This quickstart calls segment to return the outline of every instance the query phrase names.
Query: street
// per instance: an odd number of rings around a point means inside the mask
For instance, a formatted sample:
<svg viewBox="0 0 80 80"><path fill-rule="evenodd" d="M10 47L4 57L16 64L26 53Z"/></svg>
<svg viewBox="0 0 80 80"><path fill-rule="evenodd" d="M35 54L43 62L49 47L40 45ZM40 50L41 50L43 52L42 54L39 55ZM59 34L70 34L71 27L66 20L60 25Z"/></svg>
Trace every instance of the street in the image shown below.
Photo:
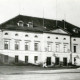
<svg viewBox="0 0 80 80"><path fill-rule="evenodd" d="M13 68L9 67L11 68L6 67L8 68L4 67L2 68L1 66L0 69L0 80L80 80L80 69L68 69L54 70L28 70L24 67L16 67L18 68L12 67Z"/></svg>
<svg viewBox="0 0 80 80"><path fill-rule="evenodd" d="M23 74L9 75L0 75L0 80L80 80L80 73L64 73L66 74L62 73L64 74Z"/></svg>

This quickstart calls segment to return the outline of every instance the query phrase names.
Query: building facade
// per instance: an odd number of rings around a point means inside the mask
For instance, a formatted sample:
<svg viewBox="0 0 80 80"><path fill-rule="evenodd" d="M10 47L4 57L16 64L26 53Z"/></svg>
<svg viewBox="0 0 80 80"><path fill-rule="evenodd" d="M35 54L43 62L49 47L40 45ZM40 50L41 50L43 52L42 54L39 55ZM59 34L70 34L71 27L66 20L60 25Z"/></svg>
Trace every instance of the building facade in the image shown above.
<svg viewBox="0 0 80 80"><path fill-rule="evenodd" d="M40 18L36 18L25 16L20 15L16 17L0 25L0 63L9 64L15 63L17 64L21 62L22 63L27 64L29 63L38 65L47 63L46 64L46 66L50 66L54 65L58 66L60 65L67 66L71 63L76 65L79 64L79 60L78 62L78 63L76 62L77 58L79 59L80 55L80 41L78 28L73 26L72 32L73 30L74 35L68 30L68 25L67 28L67 29L64 29L63 26L65 25L61 25L60 27L60 23L62 23L62 24L64 23L59 21L59 28L55 26L55 22L54 20L44 19L45 21L45 26L42 25L42 19ZM66 25L67 25L69 24L67 22ZM51 28L52 27L54 28Z"/></svg>

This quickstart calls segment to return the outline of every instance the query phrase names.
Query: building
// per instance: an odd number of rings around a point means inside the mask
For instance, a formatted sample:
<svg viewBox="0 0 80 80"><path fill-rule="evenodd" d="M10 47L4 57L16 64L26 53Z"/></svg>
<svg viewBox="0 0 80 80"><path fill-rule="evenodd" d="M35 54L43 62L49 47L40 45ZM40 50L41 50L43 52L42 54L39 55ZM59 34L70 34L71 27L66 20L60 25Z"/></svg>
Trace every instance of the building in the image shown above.
<svg viewBox="0 0 80 80"><path fill-rule="evenodd" d="M0 63L9 64L17 63L15 64L22 63L26 64L28 63L37 64L35 65L45 64L45 62L47 66L55 65L54 64L58 66L59 65L67 66L71 63L76 65L80 63L75 61L80 58L80 28L71 24L70 23L63 20L61 21L57 21L57 27L56 24L56 20L46 19L44 19L44 24L42 18L39 18L28 16L19 15L15 17L5 22L0 25Z"/></svg>

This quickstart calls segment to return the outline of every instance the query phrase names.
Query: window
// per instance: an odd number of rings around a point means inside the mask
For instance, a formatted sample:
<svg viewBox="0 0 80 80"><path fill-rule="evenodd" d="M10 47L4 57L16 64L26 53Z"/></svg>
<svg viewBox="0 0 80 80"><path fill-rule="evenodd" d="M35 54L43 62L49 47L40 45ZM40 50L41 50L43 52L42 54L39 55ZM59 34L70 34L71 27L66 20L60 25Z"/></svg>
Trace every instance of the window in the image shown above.
<svg viewBox="0 0 80 80"><path fill-rule="evenodd" d="M4 49L9 49L9 42L10 41L6 40L4 42Z"/></svg>
<svg viewBox="0 0 80 80"><path fill-rule="evenodd" d="M50 38L50 36L46 37L49 38Z"/></svg>
<svg viewBox="0 0 80 80"><path fill-rule="evenodd" d="M63 52L67 52L68 50L67 44L63 44Z"/></svg>
<svg viewBox="0 0 80 80"><path fill-rule="evenodd" d="M4 63L8 63L8 55L4 55Z"/></svg>
<svg viewBox="0 0 80 80"><path fill-rule="evenodd" d="M56 57L55 60L55 65L59 65L60 61L59 57Z"/></svg>
<svg viewBox="0 0 80 80"><path fill-rule="evenodd" d="M16 36L18 36L17 32L15 35Z"/></svg>
<svg viewBox="0 0 80 80"><path fill-rule="evenodd" d="M36 38L39 38L37 37L39 36L35 35Z"/></svg>
<svg viewBox="0 0 80 80"><path fill-rule="evenodd" d="M25 42L25 50L29 50L29 42Z"/></svg>
<svg viewBox="0 0 80 80"><path fill-rule="evenodd" d="M19 61L19 59L17 55L15 57L15 63L18 63Z"/></svg>
<svg viewBox="0 0 80 80"><path fill-rule="evenodd" d="M66 38L63 39L66 40Z"/></svg>
<svg viewBox="0 0 80 80"><path fill-rule="evenodd" d="M48 47L48 51L52 51L52 43L50 42L47 43Z"/></svg>
<svg viewBox="0 0 80 80"><path fill-rule="evenodd" d="M60 44L56 44L56 52L59 52L60 50Z"/></svg>
<svg viewBox="0 0 80 80"><path fill-rule="evenodd" d="M34 56L34 61L36 64L37 59L38 61L38 56Z"/></svg>
<svg viewBox="0 0 80 80"><path fill-rule="evenodd" d="M5 33L5 35L8 35L8 33Z"/></svg>
<svg viewBox="0 0 80 80"><path fill-rule="evenodd" d="M34 50L37 51L39 50L39 43L34 43Z"/></svg>
<svg viewBox="0 0 80 80"><path fill-rule="evenodd" d="M28 37L27 33L25 36L26 37Z"/></svg>
<svg viewBox="0 0 80 80"><path fill-rule="evenodd" d="M19 24L17 25L23 27L24 23L24 22L20 20L17 24Z"/></svg>
<svg viewBox="0 0 80 80"><path fill-rule="evenodd" d="M78 33L78 31L79 33L78 28L73 28L73 32Z"/></svg>
<svg viewBox="0 0 80 80"><path fill-rule="evenodd" d="M15 50L19 50L19 41L15 41Z"/></svg>
<svg viewBox="0 0 80 80"><path fill-rule="evenodd" d="M76 45L73 46L74 53L76 53Z"/></svg>
<svg viewBox="0 0 80 80"><path fill-rule="evenodd" d="M28 56L25 56L25 63L28 63Z"/></svg>
<svg viewBox="0 0 80 80"><path fill-rule="evenodd" d="M76 39L73 39L73 41L76 41Z"/></svg>
<svg viewBox="0 0 80 80"><path fill-rule="evenodd" d="M55 38L58 39L58 37Z"/></svg>

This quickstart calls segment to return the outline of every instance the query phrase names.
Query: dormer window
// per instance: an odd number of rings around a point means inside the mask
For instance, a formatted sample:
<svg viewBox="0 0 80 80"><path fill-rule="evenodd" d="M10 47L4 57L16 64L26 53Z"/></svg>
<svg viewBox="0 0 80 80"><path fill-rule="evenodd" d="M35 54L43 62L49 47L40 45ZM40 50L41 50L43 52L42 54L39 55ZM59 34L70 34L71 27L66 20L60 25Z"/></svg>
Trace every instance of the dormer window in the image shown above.
<svg viewBox="0 0 80 80"><path fill-rule="evenodd" d="M19 24L17 25L23 27L24 22L20 20L17 24Z"/></svg>
<svg viewBox="0 0 80 80"><path fill-rule="evenodd" d="M33 28L33 22L28 22L27 26L30 28Z"/></svg>
<svg viewBox="0 0 80 80"><path fill-rule="evenodd" d="M78 33L78 29L76 27L75 29L74 27L73 32Z"/></svg>
<svg viewBox="0 0 80 80"><path fill-rule="evenodd" d="M8 33L5 33L5 35L8 35Z"/></svg>

